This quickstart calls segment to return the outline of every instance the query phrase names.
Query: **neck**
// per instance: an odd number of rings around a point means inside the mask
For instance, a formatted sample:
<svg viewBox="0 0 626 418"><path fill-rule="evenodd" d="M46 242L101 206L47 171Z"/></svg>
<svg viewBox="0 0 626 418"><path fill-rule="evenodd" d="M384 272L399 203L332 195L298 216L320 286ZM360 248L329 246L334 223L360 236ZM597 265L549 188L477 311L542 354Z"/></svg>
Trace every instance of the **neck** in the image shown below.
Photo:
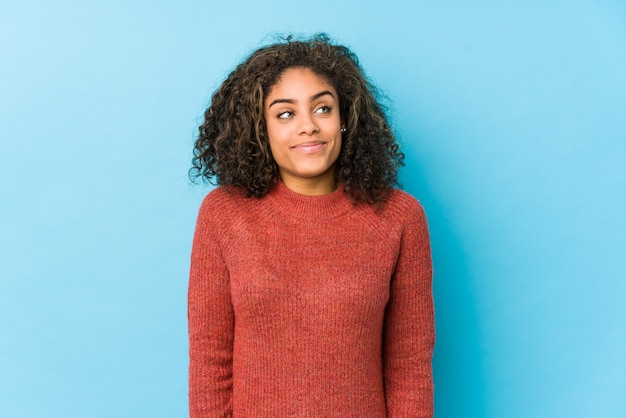
<svg viewBox="0 0 626 418"><path fill-rule="evenodd" d="M318 176L309 178L293 176L288 173L282 172L280 174L282 181L287 188L296 193L307 196L316 196L328 194L334 192L338 186L334 178L334 170L331 169Z"/></svg>

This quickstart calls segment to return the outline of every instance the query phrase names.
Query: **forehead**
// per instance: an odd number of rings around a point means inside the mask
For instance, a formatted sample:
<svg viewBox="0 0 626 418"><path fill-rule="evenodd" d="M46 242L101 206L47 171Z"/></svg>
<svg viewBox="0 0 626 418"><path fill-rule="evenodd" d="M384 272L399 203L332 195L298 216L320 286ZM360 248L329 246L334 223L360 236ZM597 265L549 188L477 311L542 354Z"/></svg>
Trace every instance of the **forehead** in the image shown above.
<svg viewBox="0 0 626 418"><path fill-rule="evenodd" d="M326 77L318 74L308 68L302 67L293 67L284 71L279 77L276 83L270 89L266 97L267 100L271 97L280 96L287 94L294 95L300 95L315 94L325 90L330 90L336 97L336 90Z"/></svg>

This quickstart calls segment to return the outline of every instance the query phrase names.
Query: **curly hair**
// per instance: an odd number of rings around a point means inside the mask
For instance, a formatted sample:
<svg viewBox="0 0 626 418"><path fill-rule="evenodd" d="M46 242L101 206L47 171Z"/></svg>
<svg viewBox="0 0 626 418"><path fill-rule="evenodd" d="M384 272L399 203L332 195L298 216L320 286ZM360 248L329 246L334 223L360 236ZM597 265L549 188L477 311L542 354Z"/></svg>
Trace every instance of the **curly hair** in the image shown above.
<svg viewBox="0 0 626 418"><path fill-rule="evenodd" d="M344 184L344 191L353 201L380 204L386 201L393 187L398 184L398 168L403 165L404 156L400 150L382 105L377 98L381 95L365 76L357 57L349 48L331 43L327 34L318 34L306 40L295 40L290 36L280 42L258 49L234 69L213 95L194 146L190 177L194 180L200 178L212 184L231 185L244 190L248 196L262 197L274 187L279 177L279 172L270 149L263 108L265 98L284 72L291 68L306 68L329 82L339 94L340 115L347 132L342 135L342 146L334 170L335 180Z"/></svg>

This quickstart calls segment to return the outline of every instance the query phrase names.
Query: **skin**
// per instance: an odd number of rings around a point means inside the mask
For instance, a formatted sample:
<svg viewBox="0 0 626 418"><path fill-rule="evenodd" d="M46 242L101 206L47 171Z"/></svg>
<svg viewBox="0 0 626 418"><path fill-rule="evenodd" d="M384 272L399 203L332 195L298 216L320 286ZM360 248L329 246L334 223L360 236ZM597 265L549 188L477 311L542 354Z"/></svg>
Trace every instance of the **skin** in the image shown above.
<svg viewBox="0 0 626 418"><path fill-rule="evenodd" d="M292 68L285 71L266 97L264 104L264 112L272 155L279 168L281 178L286 187L295 192L305 195L315 196L333 192L337 187L334 177L335 164L341 149L341 132L342 124L340 116L339 97L334 87L324 78L305 68Z"/></svg>

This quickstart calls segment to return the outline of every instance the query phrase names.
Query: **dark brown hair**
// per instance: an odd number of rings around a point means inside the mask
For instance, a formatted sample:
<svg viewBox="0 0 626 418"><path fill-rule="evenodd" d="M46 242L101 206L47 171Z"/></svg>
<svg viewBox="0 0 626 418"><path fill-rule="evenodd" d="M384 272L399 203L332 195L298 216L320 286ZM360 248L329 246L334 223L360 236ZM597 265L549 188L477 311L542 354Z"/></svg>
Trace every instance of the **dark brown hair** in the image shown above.
<svg viewBox="0 0 626 418"><path fill-rule="evenodd" d="M280 42L258 49L232 71L212 97L211 103L205 114L194 148L190 175L193 180L200 178L213 184L230 185L243 189L250 196L261 197L274 187L279 177L279 172L270 150L263 109L265 97L287 69L298 67L307 68L328 81L338 91L341 117L347 131L342 136L342 146L334 171L336 181L344 183L344 190L354 201L378 204L385 202L393 186L397 185L398 168L403 164L403 157L379 99L378 90L367 80L355 54L347 47L331 43L327 35L319 34L305 40L295 40L290 36Z"/></svg>

